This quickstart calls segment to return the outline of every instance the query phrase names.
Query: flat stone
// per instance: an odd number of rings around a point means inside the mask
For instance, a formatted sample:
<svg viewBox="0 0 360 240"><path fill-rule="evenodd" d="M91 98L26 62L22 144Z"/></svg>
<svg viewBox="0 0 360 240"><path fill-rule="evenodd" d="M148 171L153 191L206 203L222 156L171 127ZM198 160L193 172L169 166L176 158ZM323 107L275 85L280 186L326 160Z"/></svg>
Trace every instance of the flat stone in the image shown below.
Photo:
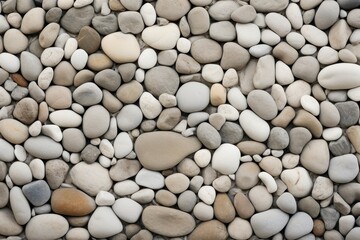
<svg viewBox="0 0 360 240"><path fill-rule="evenodd" d="M261 12L279 12L285 9L289 3L289 1L287 0L273 0L266 2L266 4L260 0L251 0L250 3L250 5L254 7L256 11Z"/></svg>
<svg viewBox="0 0 360 240"><path fill-rule="evenodd" d="M243 23L248 23L254 21L256 17L256 11L254 7L250 5L244 5L239 7L231 13L231 19L236 22Z"/></svg>
<svg viewBox="0 0 360 240"><path fill-rule="evenodd" d="M213 40L205 38L201 38L193 42L190 51L193 58L198 62L202 64L211 63L211 62L215 62L221 59L222 53L222 49L220 45L220 44ZM208 51L204 50L207 49Z"/></svg>
<svg viewBox="0 0 360 240"><path fill-rule="evenodd" d="M26 50L28 44L28 40L26 36L20 31L16 29L8 29L10 30L6 31L3 37L4 47L9 53L16 54L20 53L25 50Z"/></svg>
<svg viewBox="0 0 360 240"><path fill-rule="evenodd" d="M204 84L196 82L188 82L181 86L177 92L176 96L179 109L183 111L188 113L195 112L203 110L206 106L208 106L210 99L210 91L208 87Z"/></svg>
<svg viewBox="0 0 360 240"><path fill-rule="evenodd" d="M274 100L271 96L270 94L263 90L253 90L248 94L247 99L248 104L251 109L261 118L265 120L271 120L276 117L278 111L277 110L276 104Z"/></svg>
<svg viewBox="0 0 360 240"><path fill-rule="evenodd" d="M48 137L43 136L40 136L36 137L32 137L25 141L24 146L27 152L33 156L37 158L45 159L54 159L60 157L62 153L63 149L61 145L50 138Z"/></svg>
<svg viewBox="0 0 360 240"><path fill-rule="evenodd" d="M45 13L44 9L37 7L33 8L26 12L27 13L23 16L23 20L20 29L24 34L33 34L39 32L43 29L45 22Z"/></svg>
<svg viewBox="0 0 360 240"><path fill-rule="evenodd" d="M31 98L27 97L20 100L15 106L14 112L13 113L14 117L20 121L25 124L30 124L34 122L37 119L38 115L38 105L36 101Z"/></svg>
<svg viewBox="0 0 360 240"><path fill-rule="evenodd" d="M317 174L321 174L325 173L328 169L330 160L330 154L328 145L326 141L321 139L314 139L316 140L312 140L306 144L302 152L301 153L300 161L303 166L308 170ZM316 151L313 150L316 149ZM313 160L316 159L316 161Z"/></svg>
<svg viewBox="0 0 360 240"><path fill-rule="evenodd" d="M238 71L242 69L246 66L250 59L250 55L248 51L244 48L238 44L233 42L226 42L223 46L223 51L221 60L220 64L223 69L226 70L232 68L233 68Z"/></svg>
<svg viewBox="0 0 360 240"><path fill-rule="evenodd" d="M192 137L186 138L179 134L165 131L157 132L145 133L141 134L135 141L135 151L140 162L143 166L151 170L163 170L174 167L176 165L187 156L192 153L200 149L201 145L197 139ZM183 146L180 148L177 146Z"/></svg>
<svg viewBox="0 0 360 240"><path fill-rule="evenodd" d="M284 170L281 174L281 180L285 183L287 187L289 192L295 197L303 197L310 193L310 192L312 188L313 184L308 172L305 168L301 167L296 167L296 168Z"/></svg>
<svg viewBox="0 0 360 240"><path fill-rule="evenodd" d="M322 125L326 127L334 127L338 125L340 121L340 114L338 108L332 103L328 101L322 101L320 105L320 112L319 119Z"/></svg>
<svg viewBox="0 0 360 240"><path fill-rule="evenodd" d="M214 237L214 239L223 240L224 240L228 238L228 233L225 225L219 221L217 220L212 220L204 222L203 222L198 225L193 232L189 235L188 239L191 240L203 240L208 239Z"/></svg>
<svg viewBox="0 0 360 240"><path fill-rule="evenodd" d="M77 127L81 124L82 120L81 116L75 112L71 110L66 109L64 110L57 110L51 113L49 117L50 121L54 124L60 127Z"/></svg>
<svg viewBox="0 0 360 240"><path fill-rule="evenodd" d="M55 190L52 194L51 199L51 206L53 211L58 214L70 216L84 216L89 214L94 211L96 206L94 200L89 196L83 192L75 188L60 188Z"/></svg>
<svg viewBox="0 0 360 240"><path fill-rule="evenodd" d="M270 128L266 121L262 119L253 112L249 110L244 110L240 115L239 121L242 128L247 135L254 140L257 141L261 142L266 141L269 136L270 132Z"/></svg>
<svg viewBox="0 0 360 240"><path fill-rule="evenodd" d="M0 234L4 236L14 236L18 235L23 231L23 227L17 223L11 210L8 208L3 207L3 208L0 209L0 218L2 223L0 227Z"/></svg>
<svg viewBox="0 0 360 240"><path fill-rule="evenodd" d="M67 232L69 228L69 224L67 220L63 216L56 214L41 214L33 217L26 226L25 233L27 239L32 240L44 238L49 239L57 239L63 237Z"/></svg>
<svg viewBox="0 0 360 240"><path fill-rule="evenodd" d="M297 209L297 204L296 200L292 194L288 192L284 192L284 193L280 195L278 199L276 200L276 204L280 209L281 210L289 214L293 214L296 213Z"/></svg>
<svg viewBox="0 0 360 240"><path fill-rule="evenodd" d="M86 144L86 140L84 135L82 131L76 128L68 128L63 131L63 135L62 144L65 150L75 153L80 152L83 150Z"/></svg>
<svg viewBox="0 0 360 240"><path fill-rule="evenodd" d="M23 186L22 190L25 196L33 206L41 206L47 202L50 199L51 193L49 186L44 180L37 180L39 181L34 181Z"/></svg>
<svg viewBox="0 0 360 240"><path fill-rule="evenodd" d="M185 212L191 212L193 209L197 201L197 197L195 193L190 190L188 190L180 194L177 200L177 204L180 210L184 211Z"/></svg>
<svg viewBox="0 0 360 240"><path fill-rule="evenodd" d="M351 144L346 136L341 136L340 138L335 141L330 142L329 147L330 152L335 156L338 156L347 154L351 153Z"/></svg>
<svg viewBox="0 0 360 240"><path fill-rule="evenodd" d="M259 167L256 163L252 162L244 162L246 163L242 163L236 173L235 178L236 186L237 186L241 189L245 190L249 189L253 187L257 184L259 180L258 175L261 171Z"/></svg>
<svg viewBox="0 0 360 240"><path fill-rule="evenodd" d="M344 102L340 102L335 104L335 105L339 112L340 116L340 124L339 122L340 127L345 128L349 127L356 124L357 123L359 119L360 113L359 107L356 102L351 101L348 101Z"/></svg>
<svg viewBox="0 0 360 240"><path fill-rule="evenodd" d="M63 86L50 86L46 91L45 100L49 106L55 109L63 109L68 108L71 106L72 102L72 95L71 91L67 88Z"/></svg>
<svg viewBox="0 0 360 240"><path fill-rule="evenodd" d="M101 47L106 55L110 57L114 61L117 63L122 63L133 62L137 60L140 54L140 49L139 44L134 36L130 34L126 34L121 32L116 32L108 35L102 39L101 43Z"/></svg>
<svg viewBox="0 0 360 240"><path fill-rule="evenodd" d="M94 105L96 106L92 106L85 111L83 118L83 131L85 136L89 138L95 138L99 137L104 134L105 134L109 127L110 119L110 118L109 114L105 108L100 105Z"/></svg>
<svg viewBox="0 0 360 240"><path fill-rule="evenodd" d="M333 195L333 182L328 178L320 176L318 176L315 180L313 188L311 195L314 199L319 200L324 200Z"/></svg>
<svg viewBox="0 0 360 240"><path fill-rule="evenodd" d="M119 233L123 230L123 226L121 222L114 212L110 207L98 207L91 216L88 223L88 228L89 232L93 237L98 238L106 238L110 237Z"/></svg>
<svg viewBox="0 0 360 240"><path fill-rule="evenodd" d="M131 177L136 175L141 168L140 162L136 160L132 160L122 159L120 160L118 160L116 164L110 168L109 174L112 180L116 181L120 181L125 180Z"/></svg>
<svg viewBox="0 0 360 240"><path fill-rule="evenodd" d="M321 86L328 89L333 90L347 89L354 88L360 86L360 82L357 76L360 75L360 68L358 65L350 63L336 63L338 64L331 65L326 67L321 70L318 76L318 81ZM351 75L347 75L347 73L351 72ZM341 81L338 80L341 79Z"/></svg>
<svg viewBox="0 0 360 240"><path fill-rule="evenodd" d="M261 35L259 27L256 24L252 23L247 23L243 24L239 23L236 23L237 42L243 47L245 48L249 48L253 46L254 46L260 42Z"/></svg>
<svg viewBox="0 0 360 240"><path fill-rule="evenodd" d="M105 16L98 15L100 16L95 16L92 20L92 25L97 32L105 36L115 32L118 30L118 26L117 17L116 18L115 14L110 14Z"/></svg>
<svg viewBox="0 0 360 240"><path fill-rule="evenodd" d="M165 66L157 66L153 68L152 68L146 72L145 77L145 88L156 97L159 97L161 94L166 93L173 95L175 94L178 89L180 81L177 72L173 69L169 67Z"/></svg>
<svg viewBox="0 0 360 240"><path fill-rule="evenodd" d="M156 25L145 28L142 32L141 37L144 42L151 47L158 50L167 50L171 49L175 47L177 42L180 37L180 31L177 25L173 23L169 23L168 25L162 26ZM164 37L164 33L166 33L166 37Z"/></svg>
<svg viewBox="0 0 360 240"><path fill-rule="evenodd" d="M170 3L164 0L159 0L161 1L156 2L155 8L157 15L171 21L177 21L189 11L191 7L191 5L188 0L177 0L173 2Z"/></svg>
<svg viewBox="0 0 360 240"><path fill-rule="evenodd" d="M313 221L311 217L306 213L302 212L298 212L292 216L289 221L285 229L285 235L287 239L297 239L311 232L313 228Z"/></svg>
<svg viewBox="0 0 360 240"><path fill-rule="evenodd" d="M81 28L85 26L89 26L93 17L94 17L94 8L91 6L84 6L86 7L78 8L70 8L70 9L66 11L65 15L61 18L61 26L65 28L68 31L74 34L78 34L80 32Z"/></svg>
<svg viewBox="0 0 360 240"><path fill-rule="evenodd" d="M288 222L289 218L289 215L285 213L278 209L271 209L263 212L257 213L253 215L250 221L252 227L255 234L259 237L264 238L268 238L278 233L285 227Z"/></svg>
<svg viewBox="0 0 360 240"><path fill-rule="evenodd" d="M121 32L126 33L138 34L141 33L144 28L144 23L140 13L139 13L135 11L125 11L127 12L123 12L119 13L118 18L118 22Z"/></svg>
<svg viewBox="0 0 360 240"><path fill-rule="evenodd" d="M56 160L50 160L46 162L45 166L46 180L51 189L55 189L59 188L62 183L64 182L65 178L67 175L69 168L68 164L64 161L59 159L54 159Z"/></svg>
<svg viewBox="0 0 360 240"><path fill-rule="evenodd" d="M346 183L351 181L358 175L359 169L359 168L356 156L352 154L348 154L344 155L335 157L330 160L329 171L329 176L331 180L337 183Z"/></svg>
<svg viewBox="0 0 360 240"><path fill-rule="evenodd" d="M200 142L206 147L210 149L214 149L220 146L221 142L221 137L219 133L214 127L209 124L205 122L203 122L197 127L196 134Z"/></svg>
<svg viewBox="0 0 360 240"><path fill-rule="evenodd" d="M10 191L10 200L9 202L13 213L17 223L21 225L26 225L24 224L28 223L31 218L31 210L30 205L23 193L21 189L17 186L14 186Z"/></svg>
<svg viewBox="0 0 360 240"><path fill-rule="evenodd" d="M112 187L112 181L107 170L97 163L88 164L84 162L80 162L73 167L72 168L69 173L74 185L75 185L85 192L91 196L96 196L97 193L102 190L107 191Z"/></svg>
<svg viewBox="0 0 360 240"><path fill-rule="evenodd" d="M4 119L0 121L0 131L3 138L13 144L20 144L22 143L27 139L29 135L28 131L28 127L20 122L14 119Z"/></svg>
<svg viewBox="0 0 360 240"><path fill-rule="evenodd" d="M158 206L149 206L144 209L142 216L142 221L145 227L154 233L170 237L174 237L183 236L188 234L194 230L195 226L195 221L192 216L182 211L170 208Z"/></svg>
<svg viewBox="0 0 360 240"><path fill-rule="evenodd" d="M133 200L129 198L118 198L112 206L112 208L115 213L120 219L125 221L129 223L134 223L138 220L141 215L143 208L140 204Z"/></svg>
<svg viewBox="0 0 360 240"><path fill-rule="evenodd" d="M188 21L191 33L194 35L199 35L205 33L209 30L210 24L210 19L208 11L205 8L201 7L196 7L192 9L191 9L188 14Z"/></svg>
<svg viewBox="0 0 360 240"><path fill-rule="evenodd" d="M275 60L273 56L271 55L266 55L258 59L256 66L255 73L254 73L252 81L253 85L256 89L265 89L272 86L275 82Z"/></svg>

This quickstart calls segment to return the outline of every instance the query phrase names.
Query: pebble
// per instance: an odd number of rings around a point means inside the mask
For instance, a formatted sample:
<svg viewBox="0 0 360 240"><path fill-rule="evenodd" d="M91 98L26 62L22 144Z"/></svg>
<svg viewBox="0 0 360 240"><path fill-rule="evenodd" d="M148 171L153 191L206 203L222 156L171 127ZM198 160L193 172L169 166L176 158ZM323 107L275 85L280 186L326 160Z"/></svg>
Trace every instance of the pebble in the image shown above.
<svg viewBox="0 0 360 240"><path fill-rule="evenodd" d="M20 60L15 55L5 52L4 52L0 54L0 66L6 71L10 73L16 73L20 68Z"/></svg>
<svg viewBox="0 0 360 240"><path fill-rule="evenodd" d="M295 197L303 197L310 193L311 190L313 185L312 181L309 174L304 167L296 167L296 168L284 170L281 174L281 180L285 183L287 187L289 192Z"/></svg>
<svg viewBox="0 0 360 240"><path fill-rule="evenodd" d="M37 239L42 238L51 239L55 239L63 237L69 229L69 224L67 220L62 216L57 214L53 214L44 214L38 215L33 217L26 226L25 230L25 234L28 239Z"/></svg>
<svg viewBox="0 0 360 240"><path fill-rule="evenodd" d="M331 90L348 89L354 88L359 86L360 83L358 82L356 77L359 71L359 75L360 73L360 69L357 65L350 63L339 63L326 67L319 72L318 78L319 84L324 87ZM347 77L343 78L345 71L348 72L350 71L354 74L348 75L350 76L344 75ZM339 82L338 79L339 79L342 78L343 80Z"/></svg>
<svg viewBox="0 0 360 240"><path fill-rule="evenodd" d="M17 186L15 186L11 188L9 197L9 201L11 208L12 212L14 215L16 222L20 225L24 225L28 223L31 218L31 210L30 205L27 200L21 189Z"/></svg>
<svg viewBox="0 0 360 240"><path fill-rule="evenodd" d="M120 219L125 221L129 223L135 223L139 218L142 212L142 207L140 204L129 198L118 198L112 206L112 208L115 213Z"/></svg>
<svg viewBox="0 0 360 240"><path fill-rule="evenodd" d="M288 223L285 229L285 237L288 239L297 239L304 236L312 231L313 227L313 221L311 217L307 213L301 212L297 212L290 218Z"/></svg>
<svg viewBox="0 0 360 240"><path fill-rule="evenodd" d="M313 139L315 140L311 140L306 144L301 153L300 160L301 164L308 170L317 174L322 174L326 172L328 170L330 161L330 155L329 148L327 142L321 139ZM312 149L317 149L317 151L313 151ZM313 161L313 159L317 159L317 161Z"/></svg>
<svg viewBox="0 0 360 240"><path fill-rule="evenodd" d="M175 194L179 194L183 192L189 187L190 181L187 176L181 173L175 173L171 175L170 175L165 178L165 185L169 191Z"/></svg>
<svg viewBox="0 0 360 240"><path fill-rule="evenodd" d="M72 167L69 173L74 185L75 185L86 193L92 196L96 196L98 192L102 190L106 191L110 189L112 185L112 181L109 175L107 170L97 163L88 164L84 162L81 162Z"/></svg>
<svg viewBox="0 0 360 240"><path fill-rule="evenodd" d="M201 146L199 141L194 138L186 138L179 134L165 131L162 132L144 133L139 136L135 142L135 151L141 164L151 170L164 170L172 167L179 163L183 158L192 153L200 149ZM157 156L155 159L151 156ZM178 148L181 144L182 148ZM149 154L149 152L153 152L153 154Z"/></svg>
<svg viewBox="0 0 360 240"><path fill-rule="evenodd" d="M183 236L188 234L194 230L195 226L195 221L192 216L182 211L166 207L156 206L149 206L144 209L142 216L142 221L145 227L154 233L169 237L174 237Z"/></svg>
<svg viewBox="0 0 360 240"><path fill-rule="evenodd" d="M217 220L212 220L204 222L203 222L198 225L195 229L189 236L189 240L193 240L197 239L202 240L208 239L212 237L219 240L224 240L228 238L228 233L225 225L221 222Z"/></svg>
<svg viewBox="0 0 360 240"><path fill-rule="evenodd" d="M23 186L22 190L25 196L33 206L41 206L47 202L50 198L51 192L49 187L47 183L43 180L37 180L39 181L34 181Z"/></svg>
<svg viewBox="0 0 360 240"><path fill-rule="evenodd" d="M251 218L250 222L254 232L256 235L262 238L268 238L278 233L285 227L288 222L289 218L289 215L285 213L278 209L270 209L268 210L254 214Z"/></svg>
<svg viewBox="0 0 360 240"><path fill-rule="evenodd" d="M4 119L0 121L0 130L2 137L8 141L13 144L20 144L24 142L28 137L29 136L28 131L28 127L22 123L14 119Z"/></svg>
<svg viewBox="0 0 360 240"><path fill-rule="evenodd" d="M258 116L253 112L249 110L244 110L240 115L239 121L242 128L247 135L254 140L257 141L261 142L266 141L269 136L270 132L270 130L269 126L266 121L265 121Z"/></svg>
<svg viewBox="0 0 360 240"><path fill-rule="evenodd" d="M168 50L174 48L180 36L180 31L177 25L173 23L170 23L164 26L160 26L156 25L145 28L141 35L143 41L148 45L158 50ZM161 37L165 32L167 33L165 38Z"/></svg>
<svg viewBox="0 0 360 240"><path fill-rule="evenodd" d="M215 41L210 39L202 38L201 39L195 40L192 44L190 52L193 58L199 63L204 64L208 63L215 62L221 59L222 55L222 49L220 45ZM210 51L205 51L205 49L207 49Z"/></svg>
<svg viewBox="0 0 360 240"><path fill-rule="evenodd" d="M263 90L253 90L248 94L247 99L248 106L254 111L254 113L264 120L271 120L276 117L278 111L277 110L276 104L274 100L271 96L270 94Z"/></svg>
<svg viewBox="0 0 360 240"><path fill-rule="evenodd" d="M243 24L239 23L236 23L236 26L237 40L240 45L245 48L249 48L259 43L260 41L261 35L258 26L252 23L247 23Z"/></svg>
<svg viewBox="0 0 360 240"><path fill-rule="evenodd" d="M33 156L37 158L46 159L54 159L58 157L62 154L63 148L60 144L51 139L51 138L43 136L39 136L37 137L32 137L26 140L24 144L24 146L27 152Z"/></svg>
<svg viewBox="0 0 360 240"><path fill-rule="evenodd" d="M6 236L14 236L19 234L23 231L23 227L17 223L12 212L9 208L1 208L0 211L0 219L1 219L3 223L0 228L0 234Z"/></svg>
<svg viewBox="0 0 360 240"><path fill-rule="evenodd" d="M331 180L337 183L346 183L352 181L357 175L359 171L359 168L356 156L352 154L348 154L344 155L335 157L330 160L329 171L329 176Z"/></svg>
<svg viewBox="0 0 360 240"><path fill-rule="evenodd" d="M165 66L157 66L147 71L145 75L145 82L144 80L145 87L148 91L156 97L158 97L162 94L165 93L173 95L176 93L179 87L179 77L176 71L173 69L169 67ZM158 57L160 61L160 53Z"/></svg>
<svg viewBox="0 0 360 240"><path fill-rule="evenodd" d="M91 216L88 223L88 230L91 236L95 237L96 238L106 238L114 235L119 233L123 230L123 226L121 222L114 212L110 207L104 207L106 206L102 207L98 207Z"/></svg>
<svg viewBox="0 0 360 240"><path fill-rule="evenodd" d="M225 144L220 145L215 151L212 157L212 168L217 171L221 173L226 175L235 173L240 163L240 159L241 155L239 149L234 145L227 143L223 143Z"/></svg>
<svg viewBox="0 0 360 240"><path fill-rule="evenodd" d="M215 149L219 147L221 143L221 137L218 131L212 126L208 123L204 122L197 127L196 132L198 138L201 143L206 147L210 149Z"/></svg>
<svg viewBox="0 0 360 240"><path fill-rule="evenodd" d="M52 194L51 199L51 204L52 210L56 213L69 216L84 216L94 211L95 207L95 203L93 199L89 196L83 192L75 188L60 188L55 190ZM82 207L80 208L76 207L80 204Z"/></svg>
<svg viewBox="0 0 360 240"><path fill-rule="evenodd" d="M142 168L137 174L135 180L138 185L146 187L153 189L158 189L162 188L165 184L165 181L164 176L163 176L158 172L153 171Z"/></svg>

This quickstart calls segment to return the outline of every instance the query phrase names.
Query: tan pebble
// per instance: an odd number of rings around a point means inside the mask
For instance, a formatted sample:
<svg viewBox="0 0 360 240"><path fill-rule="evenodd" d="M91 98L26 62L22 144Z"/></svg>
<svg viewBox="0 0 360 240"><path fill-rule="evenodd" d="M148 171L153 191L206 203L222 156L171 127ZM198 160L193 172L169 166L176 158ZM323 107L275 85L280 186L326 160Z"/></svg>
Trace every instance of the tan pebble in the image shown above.
<svg viewBox="0 0 360 240"><path fill-rule="evenodd" d="M134 103L139 99L143 92L143 87L138 81L134 80L127 83L121 85L116 92L116 95L119 100L124 103Z"/></svg>
<svg viewBox="0 0 360 240"><path fill-rule="evenodd" d="M204 240L211 239L222 240L226 240L228 237L228 232L225 225L219 221L217 220L212 220L210 221L204 222L198 225L195 229L188 237L189 240Z"/></svg>
<svg viewBox="0 0 360 240"><path fill-rule="evenodd" d="M247 162L242 164L241 164L235 176L235 181L237 186L242 189L245 190L249 189L253 187L259 182L258 175L260 173L260 169L256 163L252 162Z"/></svg>
<svg viewBox="0 0 360 240"><path fill-rule="evenodd" d="M351 29L347 23L346 20L342 19L340 19L330 28L329 35L329 42L331 47L336 50L339 50L345 47L349 39L352 32Z"/></svg>
<svg viewBox="0 0 360 240"><path fill-rule="evenodd" d="M314 84L312 87L312 94L315 99L319 101L323 101L326 100L326 95L324 89L319 85L321 84Z"/></svg>
<svg viewBox="0 0 360 240"><path fill-rule="evenodd" d="M215 217L219 220L224 223L229 223L234 219L236 214L235 209L230 199L226 193L219 193L221 194L217 194L214 204L214 211Z"/></svg>
<svg viewBox="0 0 360 240"><path fill-rule="evenodd" d="M348 49L341 49L339 52L339 57L341 61L349 63L355 63L357 62L357 58L356 58L355 54Z"/></svg>
<svg viewBox="0 0 360 240"><path fill-rule="evenodd" d="M62 61L56 66L54 70L54 74L53 83L57 85L65 86L69 86L73 85L74 81L74 78L76 74L76 71L70 63L66 61Z"/></svg>
<svg viewBox="0 0 360 240"><path fill-rule="evenodd" d="M74 86L77 87L87 82L93 81L95 75L92 71L86 69L79 71L74 77Z"/></svg>
<svg viewBox="0 0 360 240"><path fill-rule="evenodd" d="M288 106L287 106L278 114L279 115L270 122L274 125L274 126L286 128L289 124L295 117L295 111L292 107Z"/></svg>
<svg viewBox="0 0 360 240"><path fill-rule="evenodd" d="M259 165L264 171L268 173L274 177L276 177L280 175L282 170L282 163L280 159L276 157L272 156L267 156L263 158L262 159L259 164Z"/></svg>
<svg viewBox="0 0 360 240"><path fill-rule="evenodd" d="M87 62L87 66L88 66L90 70L97 71L101 71L105 69L108 69L112 67L113 63L109 57L102 53L92 53L94 54L90 54Z"/></svg>
<svg viewBox="0 0 360 240"><path fill-rule="evenodd" d="M156 202L163 206L168 207L170 207L176 204L177 200L177 198L175 194L167 190L162 189L158 191L157 191L155 195L155 198Z"/></svg>
<svg viewBox="0 0 360 240"><path fill-rule="evenodd" d="M295 49L287 43L285 42L280 42L273 50L273 52L272 52L274 56L275 57L279 59L285 63L289 65L291 65L296 61L298 57L298 53L296 49Z"/></svg>
<svg viewBox="0 0 360 240"><path fill-rule="evenodd" d="M304 127L308 129L312 133L314 137L318 138L321 136L323 129L323 127L318 119L308 112L304 110L300 109L296 114L296 116L294 120L293 119L293 124L296 126Z"/></svg>
<svg viewBox="0 0 360 240"><path fill-rule="evenodd" d="M346 131L346 133L349 139L357 152L360 153L360 126L350 126Z"/></svg>
<svg viewBox="0 0 360 240"><path fill-rule="evenodd" d="M265 144L259 142L253 141L241 141L241 142L237 144L237 146L240 150L242 154L247 155L247 154L249 155L262 154L266 149L266 148Z"/></svg>
<svg viewBox="0 0 360 240"><path fill-rule="evenodd" d="M234 205L237 213L241 218L245 219L249 219L255 212L255 210L252 204L248 198L244 193L240 192L241 193L237 193L234 198Z"/></svg>
<svg viewBox="0 0 360 240"><path fill-rule="evenodd" d="M315 219L314 222L313 231L312 229L313 234L317 237L322 237L324 235L325 231L325 225L323 221L319 219Z"/></svg>
<svg viewBox="0 0 360 240"><path fill-rule="evenodd" d="M217 83L215 84L213 84L210 91L210 100L212 105L214 106L218 106L225 103L226 101L226 90L221 84Z"/></svg>

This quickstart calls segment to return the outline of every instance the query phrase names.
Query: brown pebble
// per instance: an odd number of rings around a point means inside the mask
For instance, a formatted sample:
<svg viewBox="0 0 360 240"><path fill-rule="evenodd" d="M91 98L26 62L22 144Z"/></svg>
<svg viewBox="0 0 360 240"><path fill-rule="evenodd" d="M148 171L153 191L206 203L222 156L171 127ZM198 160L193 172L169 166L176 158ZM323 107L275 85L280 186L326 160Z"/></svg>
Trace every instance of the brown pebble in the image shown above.
<svg viewBox="0 0 360 240"><path fill-rule="evenodd" d="M318 237L322 237L324 235L325 229L325 225L323 221L319 219L315 219L314 222L313 231L312 231L315 236Z"/></svg>
<svg viewBox="0 0 360 240"><path fill-rule="evenodd" d="M293 124L296 126L304 127L308 129L313 135L314 137L319 138L320 138L321 134L322 134L323 128L321 124L317 118L308 112L302 109L298 111L294 120L293 119Z"/></svg>
<svg viewBox="0 0 360 240"><path fill-rule="evenodd" d="M235 214L235 209L229 197L226 193L220 193L216 196L214 204L214 209L215 217L219 220L224 223L229 223L235 218L236 212Z"/></svg>
<svg viewBox="0 0 360 240"><path fill-rule="evenodd" d="M17 73L12 74L10 75L11 79L15 82L20 86L23 87L27 87L28 85L28 83L23 76Z"/></svg>
<svg viewBox="0 0 360 240"><path fill-rule="evenodd" d="M255 212L255 210L252 204L245 194L241 192L240 192L236 194L234 198L234 205L237 213L241 218L246 219L250 218Z"/></svg>

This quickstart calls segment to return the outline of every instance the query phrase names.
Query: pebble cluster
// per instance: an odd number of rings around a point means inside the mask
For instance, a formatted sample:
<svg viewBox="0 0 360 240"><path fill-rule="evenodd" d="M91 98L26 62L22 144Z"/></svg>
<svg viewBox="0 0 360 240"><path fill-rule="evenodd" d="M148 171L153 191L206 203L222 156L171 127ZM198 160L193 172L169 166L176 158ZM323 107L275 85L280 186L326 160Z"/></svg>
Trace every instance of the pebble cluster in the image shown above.
<svg viewBox="0 0 360 240"><path fill-rule="evenodd" d="M0 238L37 240L64 239L70 240L95 239L131 240L172 239L205 240L245 239L360 240L360 127L359 123L360 75L360 0L354 0L143 0L7 0L0 3Z"/></svg>

